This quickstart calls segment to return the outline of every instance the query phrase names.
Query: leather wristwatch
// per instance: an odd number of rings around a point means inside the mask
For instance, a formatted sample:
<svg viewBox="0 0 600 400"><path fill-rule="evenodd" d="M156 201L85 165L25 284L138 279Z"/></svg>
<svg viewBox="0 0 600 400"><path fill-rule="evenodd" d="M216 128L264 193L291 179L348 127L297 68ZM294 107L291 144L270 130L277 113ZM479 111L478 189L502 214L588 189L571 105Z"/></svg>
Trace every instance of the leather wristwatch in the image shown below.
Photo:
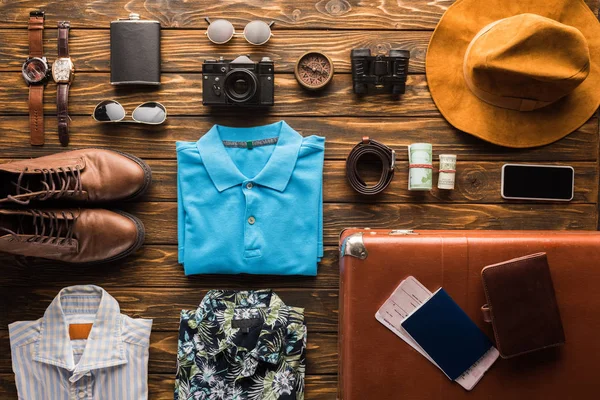
<svg viewBox="0 0 600 400"><path fill-rule="evenodd" d="M68 113L68 97L70 85L74 77L74 65L69 55L68 40L70 25L70 21L62 21L58 23L58 58L54 63L52 69L53 78L57 85L57 106L58 128L59 140L64 147L69 144L69 129L70 121Z"/></svg>
<svg viewBox="0 0 600 400"><path fill-rule="evenodd" d="M43 11L32 11L30 15L28 26L29 44L29 56L22 66L22 74L29 87L29 108L30 130L30 140L32 145L44 145L44 139L43 97L45 84L49 81L50 69L49 65L43 54L43 32L45 15Z"/></svg>

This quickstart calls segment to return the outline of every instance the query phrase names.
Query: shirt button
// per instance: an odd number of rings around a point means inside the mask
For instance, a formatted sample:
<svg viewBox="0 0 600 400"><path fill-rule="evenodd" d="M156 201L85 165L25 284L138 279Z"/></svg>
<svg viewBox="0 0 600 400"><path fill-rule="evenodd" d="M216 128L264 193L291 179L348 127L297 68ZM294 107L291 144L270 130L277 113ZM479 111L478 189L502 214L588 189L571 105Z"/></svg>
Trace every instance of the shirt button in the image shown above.
<svg viewBox="0 0 600 400"><path fill-rule="evenodd" d="M251 225L253 225L256 221L254 217L252 216L248 218L248 223Z"/></svg>
<svg viewBox="0 0 600 400"><path fill-rule="evenodd" d="M78 393L78 397L81 399L85 398L86 396L86 394L84 390L80 390Z"/></svg>
<svg viewBox="0 0 600 400"><path fill-rule="evenodd" d="M248 182L250 183L247 183L246 188L249 189L249 190L253 188L253 186L252 182Z"/></svg>

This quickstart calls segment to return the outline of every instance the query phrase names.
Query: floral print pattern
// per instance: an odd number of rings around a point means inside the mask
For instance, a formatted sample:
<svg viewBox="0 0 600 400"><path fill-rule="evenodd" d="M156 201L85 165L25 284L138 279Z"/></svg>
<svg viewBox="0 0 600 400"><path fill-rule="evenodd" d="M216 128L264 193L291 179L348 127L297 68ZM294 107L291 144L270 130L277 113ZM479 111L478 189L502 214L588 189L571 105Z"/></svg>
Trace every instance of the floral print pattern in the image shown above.
<svg viewBox="0 0 600 400"><path fill-rule="evenodd" d="M304 400L304 391L306 340L307 332L302 309L285 305L277 295L270 290L246 291L234 291L210 290L196 310L183 310L181 314L174 399L179 400Z"/></svg>

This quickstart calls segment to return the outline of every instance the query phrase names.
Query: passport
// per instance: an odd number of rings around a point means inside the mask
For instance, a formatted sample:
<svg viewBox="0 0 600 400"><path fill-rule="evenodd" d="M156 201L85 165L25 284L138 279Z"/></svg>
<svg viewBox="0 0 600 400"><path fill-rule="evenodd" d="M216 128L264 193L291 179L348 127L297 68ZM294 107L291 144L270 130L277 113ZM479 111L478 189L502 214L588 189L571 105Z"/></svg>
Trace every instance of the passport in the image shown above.
<svg viewBox="0 0 600 400"><path fill-rule="evenodd" d="M401 325L410 336L428 355L451 380L455 380L468 370L490 351L494 346L488 338L461 308L454 301L442 287L431 298L424 303L403 321Z"/></svg>

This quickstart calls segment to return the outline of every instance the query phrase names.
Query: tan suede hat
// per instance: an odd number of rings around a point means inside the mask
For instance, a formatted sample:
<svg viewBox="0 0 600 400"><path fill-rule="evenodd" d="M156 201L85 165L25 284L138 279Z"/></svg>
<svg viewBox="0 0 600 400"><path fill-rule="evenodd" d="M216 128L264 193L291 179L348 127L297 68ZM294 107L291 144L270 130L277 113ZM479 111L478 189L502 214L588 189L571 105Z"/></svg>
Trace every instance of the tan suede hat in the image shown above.
<svg viewBox="0 0 600 400"><path fill-rule="evenodd" d="M456 128L498 145L517 148L535 147L551 143L569 134L581 126L593 115L600 105L600 23L583 0L458 0L444 14L430 41L426 62L427 81L433 100L444 117Z"/></svg>

